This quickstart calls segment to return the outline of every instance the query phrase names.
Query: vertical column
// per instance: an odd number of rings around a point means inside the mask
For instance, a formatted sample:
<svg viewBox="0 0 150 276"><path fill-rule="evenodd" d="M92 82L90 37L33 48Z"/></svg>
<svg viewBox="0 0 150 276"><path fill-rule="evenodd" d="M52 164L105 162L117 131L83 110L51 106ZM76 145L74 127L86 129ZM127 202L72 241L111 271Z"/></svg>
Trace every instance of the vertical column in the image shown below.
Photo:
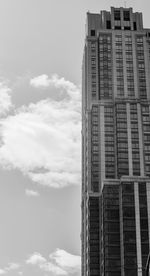
<svg viewBox="0 0 150 276"><path fill-rule="evenodd" d="M143 176L144 176L144 165L143 150L143 140L142 129L142 125L141 110L141 106L138 102L137 106L137 110L138 122L139 138L139 145L140 161L140 175Z"/></svg>
<svg viewBox="0 0 150 276"><path fill-rule="evenodd" d="M91 68L91 53L90 44L88 40L87 45L87 108L90 108L91 100L91 86L92 82L91 79L92 81Z"/></svg>
<svg viewBox="0 0 150 276"><path fill-rule="evenodd" d="M114 46L115 44L115 32L112 32L112 46L113 44L112 49L112 73L113 77L112 82L112 87L113 85L112 90L113 98L115 99L117 96L117 84L116 69L116 50Z"/></svg>
<svg viewBox="0 0 150 276"><path fill-rule="evenodd" d="M126 99L128 96L127 82L127 78L126 65L126 60L125 45L125 34L126 33L122 32L122 42L123 56L123 61L124 75L124 94Z"/></svg>
<svg viewBox="0 0 150 276"><path fill-rule="evenodd" d="M119 192L119 206L120 222L120 240L121 256L121 276L124 276L125 275L124 266L124 246L123 231L123 209L122 194L122 186L120 183Z"/></svg>
<svg viewBox="0 0 150 276"><path fill-rule="evenodd" d="M146 184L147 198L147 205L148 219L148 226L149 240L149 245L150 243L150 182L147 182Z"/></svg>
<svg viewBox="0 0 150 276"><path fill-rule="evenodd" d="M131 176L133 175L133 171L132 156L132 149L131 134L131 127L130 112L130 105L131 104L127 103L127 125L128 141L128 155L129 171L129 175Z"/></svg>
<svg viewBox="0 0 150 276"><path fill-rule="evenodd" d="M146 37L143 36L143 41L144 55L145 67L146 83L146 87L147 97L150 101L150 82L149 73L150 75L149 68L149 60L147 46Z"/></svg>
<svg viewBox="0 0 150 276"><path fill-rule="evenodd" d="M140 223L140 218L139 201L139 197L138 184L136 181L134 184L134 188L135 204L135 214L136 230L136 239L137 255L137 261L138 271L138 275L136 276L142 276L142 262L141 245L141 240Z"/></svg>
<svg viewBox="0 0 150 276"><path fill-rule="evenodd" d="M103 182L104 178L105 180L105 129L104 122L105 124L104 117L104 106L101 105L100 108L100 120L99 118L100 124L100 170L101 180L101 184L102 186ZM101 186L101 190L103 187Z"/></svg>
<svg viewBox="0 0 150 276"><path fill-rule="evenodd" d="M133 60L134 76L134 84L135 94L135 98L138 98L139 97L138 93L139 95L138 90L138 78L137 73L138 75L137 70L137 65L136 50L135 35L133 31L132 34L132 46L133 56Z"/></svg>
<svg viewBox="0 0 150 276"><path fill-rule="evenodd" d="M88 143L88 147L87 151L88 153L87 162L88 160L87 169L87 187L88 191L91 190L91 135L92 131L91 120L91 113L89 110L88 112L87 118L88 122L88 131L87 135Z"/></svg>

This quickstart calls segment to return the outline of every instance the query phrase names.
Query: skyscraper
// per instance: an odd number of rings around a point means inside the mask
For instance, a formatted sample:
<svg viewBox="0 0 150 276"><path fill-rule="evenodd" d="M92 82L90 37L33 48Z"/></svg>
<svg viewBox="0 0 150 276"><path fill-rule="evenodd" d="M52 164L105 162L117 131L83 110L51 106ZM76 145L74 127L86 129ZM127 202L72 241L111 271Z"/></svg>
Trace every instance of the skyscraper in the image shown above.
<svg viewBox="0 0 150 276"><path fill-rule="evenodd" d="M140 276L145 275L145 266L149 251L150 233L150 29L143 28L142 14L133 12L132 8L116 8L112 7L110 11L103 11L99 14L87 13L86 34L83 62L82 109L82 235L82 276Z"/></svg>

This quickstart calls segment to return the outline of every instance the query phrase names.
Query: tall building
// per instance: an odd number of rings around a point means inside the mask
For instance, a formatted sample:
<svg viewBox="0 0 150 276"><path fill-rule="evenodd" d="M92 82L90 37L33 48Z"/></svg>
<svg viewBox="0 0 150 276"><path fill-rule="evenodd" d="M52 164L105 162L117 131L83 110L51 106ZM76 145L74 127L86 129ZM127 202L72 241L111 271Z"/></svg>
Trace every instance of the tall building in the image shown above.
<svg viewBox="0 0 150 276"><path fill-rule="evenodd" d="M145 276L145 266L149 251L150 237L150 29L143 28L142 14L133 12L132 8L116 8L112 7L110 11L103 11L99 14L87 13L86 34L83 62L82 109L82 232L81 236L82 242L82 276Z"/></svg>

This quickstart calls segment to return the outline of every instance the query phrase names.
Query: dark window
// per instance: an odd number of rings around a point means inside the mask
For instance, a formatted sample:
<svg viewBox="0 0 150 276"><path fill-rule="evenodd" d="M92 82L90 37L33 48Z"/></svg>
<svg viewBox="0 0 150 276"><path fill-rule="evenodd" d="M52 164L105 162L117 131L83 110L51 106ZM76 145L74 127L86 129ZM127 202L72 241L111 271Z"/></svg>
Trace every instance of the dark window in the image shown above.
<svg viewBox="0 0 150 276"><path fill-rule="evenodd" d="M124 11L123 15L124 17L124 21L130 21L130 15L129 11Z"/></svg>
<svg viewBox="0 0 150 276"><path fill-rule="evenodd" d="M148 236L148 232L146 231L141 231L141 239L142 243L147 243L147 245L149 241L147 240L149 240Z"/></svg>
<svg viewBox="0 0 150 276"><path fill-rule="evenodd" d="M136 22L133 22L134 30L137 30L137 26Z"/></svg>
<svg viewBox="0 0 150 276"><path fill-rule="evenodd" d="M137 264L137 262L136 257L129 256L131 257L126 257L125 260L125 266L132 267L132 266L136 266ZM132 273L133 273L133 272L132 271Z"/></svg>
<svg viewBox="0 0 150 276"><path fill-rule="evenodd" d="M149 249L149 245L148 244L144 244L143 246L142 244L142 253L143 255L147 255L148 257Z"/></svg>
<svg viewBox="0 0 150 276"><path fill-rule="evenodd" d="M120 30L121 28L121 26L115 26L116 31L117 30Z"/></svg>
<svg viewBox="0 0 150 276"><path fill-rule="evenodd" d="M128 231L124 232L124 242L127 242L132 243L136 242L136 236L135 231L129 231L127 232Z"/></svg>
<svg viewBox="0 0 150 276"><path fill-rule="evenodd" d="M120 20L120 10L115 10L114 13L114 20Z"/></svg>
<svg viewBox="0 0 150 276"><path fill-rule="evenodd" d="M142 194L146 195L146 183L145 182L141 182L140 184L139 182L139 193Z"/></svg>
<svg viewBox="0 0 150 276"><path fill-rule="evenodd" d="M113 247L109 246L105 248L105 254L112 255L112 256L115 255L120 255L120 247L118 246L111 246Z"/></svg>
<svg viewBox="0 0 150 276"><path fill-rule="evenodd" d="M147 208L145 207L141 208L140 209L140 216L143 218L147 218Z"/></svg>
<svg viewBox="0 0 150 276"><path fill-rule="evenodd" d="M132 28L129 26L124 26L124 30L130 30Z"/></svg>
<svg viewBox="0 0 150 276"><path fill-rule="evenodd" d="M126 207L124 208L123 209L123 216L127 218L133 218L135 216L135 212L134 208L130 207Z"/></svg>
<svg viewBox="0 0 150 276"><path fill-rule="evenodd" d="M123 192L126 193L133 193L134 191L134 186L131 182L127 184L124 184L122 188L123 188Z"/></svg>
<svg viewBox="0 0 150 276"><path fill-rule="evenodd" d="M111 29L111 22L112 21L108 20L106 22L106 27L107 29Z"/></svg>
<svg viewBox="0 0 150 276"><path fill-rule="evenodd" d="M95 30L92 29L91 32L91 36L95 36Z"/></svg>
<svg viewBox="0 0 150 276"><path fill-rule="evenodd" d="M140 221L141 229L144 230L142 229L147 230L148 228L148 220L146 219L141 219Z"/></svg>
<svg viewBox="0 0 150 276"><path fill-rule="evenodd" d="M126 244L124 245L124 249L125 255L128 254L130 254L132 251L132 253L135 252L136 252L136 242L135 244L133 243L131 244Z"/></svg>
<svg viewBox="0 0 150 276"><path fill-rule="evenodd" d="M126 220L128 219L124 220L124 230L125 232L128 228L130 230L131 229L135 229L135 220L131 219Z"/></svg>

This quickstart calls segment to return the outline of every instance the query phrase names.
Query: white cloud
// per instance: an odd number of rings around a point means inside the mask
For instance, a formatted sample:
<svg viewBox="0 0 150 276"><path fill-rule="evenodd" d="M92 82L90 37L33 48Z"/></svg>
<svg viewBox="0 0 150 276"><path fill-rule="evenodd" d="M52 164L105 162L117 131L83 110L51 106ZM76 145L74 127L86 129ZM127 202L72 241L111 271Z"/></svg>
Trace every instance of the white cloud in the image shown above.
<svg viewBox="0 0 150 276"><path fill-rule="evenodd" d="M20 268L20 264L16 263L10 263L6 269L8 271L16 270Z"/></svg>
<svg viewBox="0 0 150 276"><path fill-rule="evenodd" d="M49 85L49 80L47 75L43 74L44 75L41 75L30 80L31 87L32 86L37 88L40 87L48 87Z"/></svg>
<svg viewBox="0 0 150 276"><path fill-rule="evenodd" d="M65 90L67 97L61 101L56 101L49 99L37 102L36 104L31 103L30 105L19 108L13 116L9 116L1 121L1 127L0 129L2 145L0 149L0 164L5 168L16 168L29 177L35 182L57 188L80 183L80 133L81 129L80 112L80 89L70 82L65 80L64 78L58 78L58 76L52 77L52 82L56 86Z"/></svg>
<svg viewBox="0 0 150 276"><path fill-rule="evenodd" d="M64 89L71 98L80 100L80 92L76 85L73 83L67 80L63 77L60 78L57 74L53 74L50 78L45 74L44 74L30 80L30 85L36 88L41 88L54 87L60 89Z"/></svg>
<svg viewBox="0 0 150 276"><path fill-rule="evenodd" d="M0 275L3 275L7 273L4 269L0 269Z"/></svg>
<svg viewBox="0 0 150 276"><path fill-rule="evenodd" d="M64 250L60 249L55 249L57 250L48 257L50 257L50 261L55 263L56 264L60 267L64 269L67 273L67 274L80 272L81 260L80 256L73 255L69 253Z"/></svg>
<svg viewBox="0 0 150 276"><path fill-rule="evenodd" d="M50 78L45 74L44 74L30 80L30 85L36 88L49 88L47 87L59 89L60 92L65 92L67 98L68 96L72 104L72 101L74 106L74 107L78 109L78 111L80 110L81 92L81 88L76 86L75 84L67 80L63 77L59 77L57 74L53 74Z"/></svg>
<svg viewBox="0 0 150 276"><path fill-rule="evenodd" d="M80 256L73 255L65 251L60 249L56 249L56 251L49 255L49 260L46 260L41 254L37 253L35 253L29 257L29 258L26 262L27 264L34 265L38 267L42 270L46 272L50 272L54 275L65 275L65 276L73 274L80 275L80 272L81 260Z"/></svg>
<svg viewBox="0 0 150 276"><path fill-rule="evenodd" d="M26 195L30 197L38 197L39 195L39 193L37 191L26 189L25 192Z"/></svg>
<svg viewBox="0 0 150 276"><path fill-rule="evenodd" d="M13 107L11 99L11 89L7 87L7 86L4 82L0 82L0 116L6 115L10 110Z"/></svg>
<svg viewBox="0 0 150 276"><path fill-rule="evenodd" d="M21 267L20 266L18 263L9 263L8 266L7 266L2 269L0 269L0 275L2 275L7 274L7 273L12 271L17 270Z"/></svg>
<svg viewBox="0 0 150 276"><path fill-rule="evenodd" d="M44 264L46 261L46 259L39 253L36 252L30 256L27 260L26 262L27 264L38 265Z"/></svg>

